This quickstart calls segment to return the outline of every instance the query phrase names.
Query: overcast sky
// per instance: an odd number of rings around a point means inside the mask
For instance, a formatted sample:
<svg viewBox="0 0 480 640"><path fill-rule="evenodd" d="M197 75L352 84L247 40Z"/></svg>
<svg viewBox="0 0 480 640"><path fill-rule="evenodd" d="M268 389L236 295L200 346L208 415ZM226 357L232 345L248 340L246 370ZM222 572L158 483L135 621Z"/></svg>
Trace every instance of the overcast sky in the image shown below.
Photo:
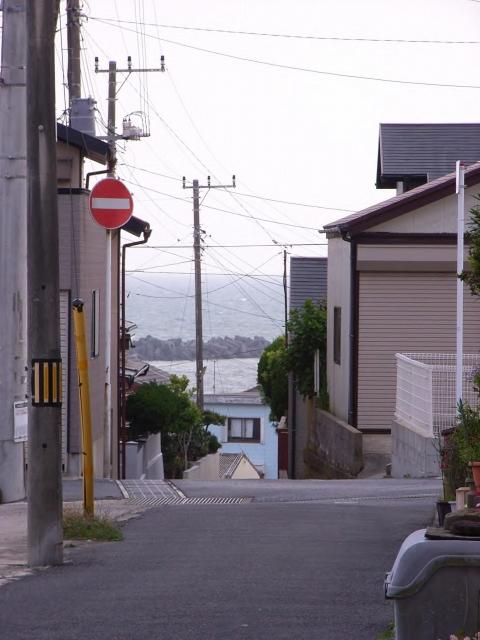
<svg viewBox="0 0 480 640"><path fill-rule="evenodd" d="M191 244L192 222L191 191L182 191L181 176L205 183L209 173L213 184L229 184L233 173L237 175L237 188L226 193L219 190L204 191L201 217L207 246L204 257L206 270L281 273L283 245L287 245L293 255L326 255L325 245L307 246L325 241L318 231L326 223L346 215L345 210L358 210L394 195L391 191L375 190L378 132L380 122L478 122L480 97L479 41L480 2L473 0L405 0L399 4L382 0L243 0L178 0L169 3L152 0L89 0L84 4L83 43L83 94L95 96L100 118L106 119L107 74L94 74L94 57L99 56L101 70L107 68L109 58L125 69L127 54L132 56L133 66L159 67L160 54L165 54L166 73L132 74L119 91L117 110L118 130L124 115L141 110L151 137L120 145L118 175L127 182L134 195L136 215L149 221L153 228L151 246L179 245L174 249L131 252L129 267L190 272L191 250L180 248ZM58 73L66 72L66 33L57 42ZM221 33L193 28L305 36L309 38ZM389 42L384 40L476 41L472 44ZM245 194L317 206L313 208L252 198ZM64 89L59 85L57 99L59 115L66 107ZM263 247L219 249L218 245L267 244ZM398 82L376 81L345 76L360 76ZM474 85L468 89L434 85ZM249 58L266 64L227 57Z"/></svg>

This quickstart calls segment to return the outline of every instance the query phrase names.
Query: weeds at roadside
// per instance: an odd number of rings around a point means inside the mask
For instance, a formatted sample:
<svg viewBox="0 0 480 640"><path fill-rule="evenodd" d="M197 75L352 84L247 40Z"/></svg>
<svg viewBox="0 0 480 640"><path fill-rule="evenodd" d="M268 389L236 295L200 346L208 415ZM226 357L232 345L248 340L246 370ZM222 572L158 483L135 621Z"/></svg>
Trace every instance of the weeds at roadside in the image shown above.
<svg viewBox="0 0 480 640"><path fill-rule="evenodd" d="M123 539L123 535L119 525L105 515L98 515L91 517L84 515L82 511L72 510L69 509L64 512L63 523L63 532L65 540L87 540L110 541L118 541Z"/></svg>
<svg viewBox="0 0 480 640"><path fill-rule="evenodd" d="M376 640L394 640L395 638L395 627L393 622L391 622L388 626L386 630L384 631L379 635L378 635Z"/></svg>

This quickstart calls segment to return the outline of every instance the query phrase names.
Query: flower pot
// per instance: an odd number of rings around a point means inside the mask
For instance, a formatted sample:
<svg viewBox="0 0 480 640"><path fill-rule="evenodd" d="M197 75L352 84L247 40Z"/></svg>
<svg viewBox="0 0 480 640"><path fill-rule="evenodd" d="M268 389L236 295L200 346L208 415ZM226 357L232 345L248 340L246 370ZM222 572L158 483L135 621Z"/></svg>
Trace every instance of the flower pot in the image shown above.
<svg viewBox="0 0 480 640"><path fill-rule="evenodd" d="M475 461L477 462L470 462L469 465L471 467L472 471L473 478L477 495L480 495L480 461Z"/></svg>

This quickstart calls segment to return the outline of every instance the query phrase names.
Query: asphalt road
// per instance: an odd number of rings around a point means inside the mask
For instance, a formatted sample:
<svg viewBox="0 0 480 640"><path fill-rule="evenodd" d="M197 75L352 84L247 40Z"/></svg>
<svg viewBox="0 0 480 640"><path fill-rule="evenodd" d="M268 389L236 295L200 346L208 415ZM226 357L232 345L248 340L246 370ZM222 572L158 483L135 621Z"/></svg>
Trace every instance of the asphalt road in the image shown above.
<svg viewBox="0 0 480 640"><path fill-rule="evenodd" d="M94 545L72 551L72 564L43 571L0 588L0 638L7 640L147 640L160 639L171 640L330 640L335 637L374 640L393 618L392 604L383 599L384 572L390 569L401 541L409 533L431 522L434 501L430 497L404 498L394 494L404 488L389 484L390 496L370 500L371 485L360 486L361 502L336 500L291 502L298 487L286 485L277 489L280 500L275 500L274 488L268 488L270 499L241 505L177 505L153 509L125 526L125 541ZM339 493L333 484L328 491ZM350 497L355 492L348 486Z"/></svg>

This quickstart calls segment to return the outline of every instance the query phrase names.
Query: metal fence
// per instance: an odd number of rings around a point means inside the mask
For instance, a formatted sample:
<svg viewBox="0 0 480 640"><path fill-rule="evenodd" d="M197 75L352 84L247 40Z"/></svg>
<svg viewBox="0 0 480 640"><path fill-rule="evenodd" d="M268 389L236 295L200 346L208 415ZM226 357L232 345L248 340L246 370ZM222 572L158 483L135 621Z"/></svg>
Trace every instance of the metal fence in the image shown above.
<svg viewBox="0 0 480 640"><path fill-rule="evenodd" d="M446 429L455 426L457 409L456 404L456 355L435 353L397 353L397 384L395 417L403 423L414 428L427 436L433 436ZM473 382L474 377L480 370L480 354L463 354L463 401L473 406L478 405L479 397Z"/></svg>

